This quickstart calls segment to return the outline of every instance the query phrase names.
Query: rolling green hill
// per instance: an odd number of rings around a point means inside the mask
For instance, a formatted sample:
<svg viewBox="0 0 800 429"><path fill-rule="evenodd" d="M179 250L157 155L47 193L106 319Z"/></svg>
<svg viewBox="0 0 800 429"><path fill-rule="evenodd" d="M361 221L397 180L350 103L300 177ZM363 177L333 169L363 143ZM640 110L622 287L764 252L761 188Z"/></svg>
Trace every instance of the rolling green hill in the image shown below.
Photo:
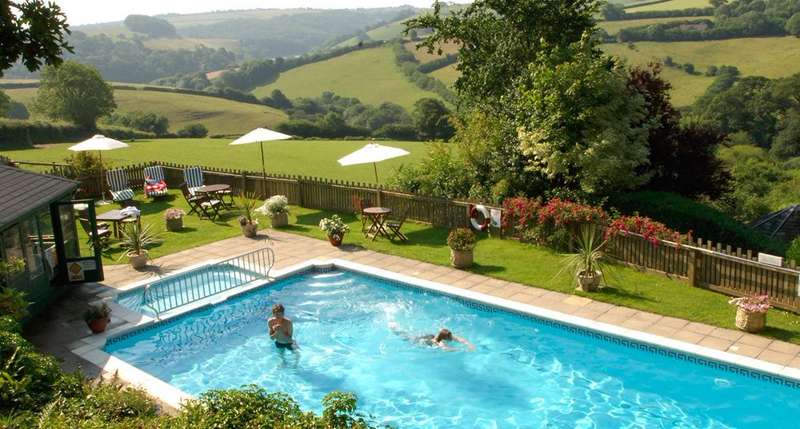
<svg viewBox="0 0 800 429"><path fill-rule="evenodd" d="M356 97L366 104L376 105L389 101L400 105L410 110L418 99L428 97L439 97L434 93L421 90L406 79L395 63L394 55L390 47L386 46L355 51L335 58L306 65L281 73L278 80L268 85L256 88L253 92L257 97L267 96L273 89L279 89L290 98L305 97L318 97L322 92L331 91L341 96Z"/></svg>
<svg viewBox="0 0 800 429"><path fill-rule="evenodd" d="M155 91L115 89L114 93L119 112L140 111L157 113L168 117L171 131L176 131L190 124L201 123L207 127L210 134L237 134L249 131L260 126L274 126L287 119L286 114L278 110L265 106L238 102L215 97ZM36 88L3 90L11 99L30 105L36 93Z"/></svg>

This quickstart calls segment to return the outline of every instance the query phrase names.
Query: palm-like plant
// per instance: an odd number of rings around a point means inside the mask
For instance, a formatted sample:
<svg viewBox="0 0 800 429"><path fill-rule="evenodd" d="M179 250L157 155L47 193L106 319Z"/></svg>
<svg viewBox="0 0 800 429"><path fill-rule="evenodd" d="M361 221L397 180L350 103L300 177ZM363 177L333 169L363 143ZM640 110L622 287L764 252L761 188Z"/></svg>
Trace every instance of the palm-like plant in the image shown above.
<svg viewBox="0 0 800 429"><path fill-rule="evenodd" d="M596 290L603 275L603 270L605 266L606 257L603 249L608 241L602 239L602 236L597 226L590 224L582 224L579 229L575 238L577 247L575 253L566 256L565 260L565 264L559 274L565 270L568 270L574 274L579 288L586 291Z"/></svg>
<svg viewBox="0 0 800 429"><path fill-rule="evenodd" d="M152 224L141 226L138 222L134 222L121 231L123 235L120 246L128 250L124 255L142 255L146 253L148 248L161 242L159 232L153 231Z"/></svg>
<svg viewBox="0 0 800 429"><path fill-rule="evenodd" d="M255 223L254 214L258 201L253 193L243 194L239 199L239 203L242 208L242 214L239 218L240 225L243 226Z"/></svg>

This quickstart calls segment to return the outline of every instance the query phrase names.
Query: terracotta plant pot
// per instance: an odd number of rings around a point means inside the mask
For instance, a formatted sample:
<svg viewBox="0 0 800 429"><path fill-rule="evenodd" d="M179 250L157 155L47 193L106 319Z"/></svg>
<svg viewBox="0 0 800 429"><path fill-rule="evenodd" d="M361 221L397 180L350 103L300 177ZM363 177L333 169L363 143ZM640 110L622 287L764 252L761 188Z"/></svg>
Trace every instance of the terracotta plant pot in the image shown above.
<svg viewBox="0 0 800 429"><path fill-rule="evenodd" d="M756 333L762 331L766 324L766 312L761 313L759 312L749 312L740 307L738 307L735 322L736 327L741 330L752 333Z"/></svg>
<svg viewBox="0 0 800 429"><path fill-rule="evenodd" d="M473 250L456 250L451 248L451 264L456 268L462 269L470 267L473 263Z"/></svg>
<svg viewBox="0 0 800 429"><path fill-rule="evenodd" d="M254 238L257 236L258 226L257 224L246 224L241 227L243 235L248 238Z"/></svg>
<svg viewBox="0 0 800 429"><path fill-rule="evenodd" d="M577 289L586 292L593 292L598 290L602 276L601 272L596 271L592 274L582 271L577 276Z"/></svg>
<svg viewBox="0 0 800 429"><path fill-rule="evenodd" d="M128 253L129 262L132 267L137 270L144 268L147 264L148 259L148 255L147 251L142 251L144 252L140 254L132 253Z"/></svg>
<svg viewBox="0 0 800 429"><path fill-rule="evenodd" d="M98 334L103 332L106 330L107 326L110 322L110 317L98 319L89 321L86 323L94 334Z"/></svg>
<svg viewBox="0 0 800 429"><path fill-rule="evenodd" d="M183 227L183 218L177 218L173 219L167 219L166 222L166 229L169 231L175 232L176 231L180 231Z"/></svg>
<svg viewBox="0 0 800 429"><path fill-rule="evenodd" d="M273 228L277 228L287 226L288 224L288 214L286 213L281 213L271 217L271 224Z"/></svg>
<svg viewBox="0 0 800 429"><path fill-rule="evenodd" d="M339 247L342 243L344 236L344 234L339 235L331 234L332 235L328 235L329 242L335 247Z"/></svg>

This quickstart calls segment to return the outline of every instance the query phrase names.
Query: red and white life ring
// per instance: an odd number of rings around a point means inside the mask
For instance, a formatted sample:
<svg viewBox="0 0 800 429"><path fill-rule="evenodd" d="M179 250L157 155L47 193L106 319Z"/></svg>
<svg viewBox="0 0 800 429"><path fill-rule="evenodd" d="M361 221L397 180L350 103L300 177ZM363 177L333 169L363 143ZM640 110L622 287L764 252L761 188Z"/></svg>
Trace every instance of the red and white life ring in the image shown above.
<svg viewBox="0 0 800 429"><path fill-rule="evenodd" d="M480 231L484 231L489 228L491 220L489 210L485 206L481 205L472 205L469 211L470 223L473 229ZM483 218L479 223L479 213Z"/></svg>

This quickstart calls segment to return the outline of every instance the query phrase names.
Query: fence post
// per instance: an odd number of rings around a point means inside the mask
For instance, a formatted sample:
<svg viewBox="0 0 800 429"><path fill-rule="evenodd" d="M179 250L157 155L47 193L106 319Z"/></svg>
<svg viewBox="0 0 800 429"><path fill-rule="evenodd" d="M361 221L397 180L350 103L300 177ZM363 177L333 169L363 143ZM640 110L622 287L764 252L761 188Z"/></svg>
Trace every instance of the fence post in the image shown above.
<svg viewBox="0 0 800 429"><path fill-rule="evenodd" d="M242 182L240 195L242 196L246 195L247 185L247 180L246 173L244 170L240 170Z"/></svg>
<svg viewBox="0 0 800 429"><path fill-rule="evenodd" d="M379 184L378 187L376 189L376 196L377 204L375 204L379 207L382 207L382 188Z"/></svg>
<svg viewBox="0 0 800 429"><path fill-rule="evenodd" d="M688 260L687 275L689 282L690 286L694 287L698 287L698 275L699 269L702 263L702 253L694 249L689 249Z"/></svg>

